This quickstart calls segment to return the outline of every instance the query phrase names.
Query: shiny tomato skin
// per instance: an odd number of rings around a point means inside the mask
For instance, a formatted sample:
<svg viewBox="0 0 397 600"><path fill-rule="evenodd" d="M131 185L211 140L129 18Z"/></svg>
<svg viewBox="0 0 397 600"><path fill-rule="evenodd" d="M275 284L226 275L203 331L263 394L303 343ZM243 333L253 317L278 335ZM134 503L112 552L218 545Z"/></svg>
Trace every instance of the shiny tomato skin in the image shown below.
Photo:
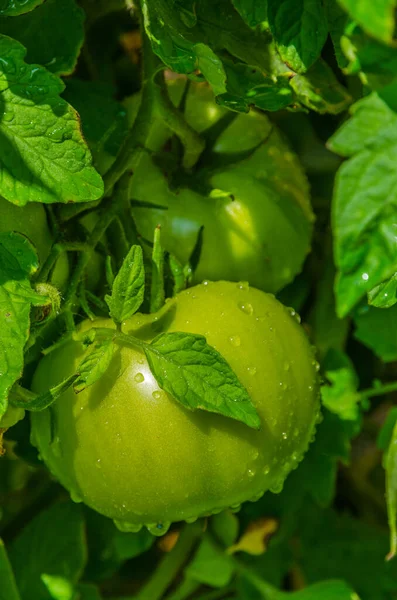
<svg viewBox="0 0 397 600"><path fill-rule="evenodd" d="M219 282L201 284L179 294L173 306L162 315L137 315L123 325L123 331L149 341L161 331L182 331L204 334L211 345L221 352L248 391L261 419L261 429L257 431L227 417L204 411L189 411L159 388L141 351L125 347L118 350L106 374L95 384L77 395L69 390L49 410L32 414L32 439L45 463L76 500L81 500L99 512L112 518L124 529L134 531L145 525L154 533L163 534L173 521L188 520L218 512L227 507L237 508L244 501L258 499L268 488L279 491L287 474L298 465L312 438L319 409L317 370L311 347L302 328L290 312L272 296L242 284ZM84 353L76 342L70 342L41 360L32 384L38 392L58 383L76 369ZM101 320L93 325L114 328L111 320Z"/></svg>

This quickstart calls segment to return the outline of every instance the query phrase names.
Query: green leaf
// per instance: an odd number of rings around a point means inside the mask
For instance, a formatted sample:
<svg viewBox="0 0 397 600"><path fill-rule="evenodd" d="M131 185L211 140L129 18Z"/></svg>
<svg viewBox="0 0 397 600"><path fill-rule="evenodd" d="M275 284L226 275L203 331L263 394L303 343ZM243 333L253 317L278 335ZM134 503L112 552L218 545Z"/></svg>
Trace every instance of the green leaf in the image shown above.
<svg viewBox="0 0 397 600"><path fill-rule="evenodd" d="M101 174L107 171L120 149L128 130L127 116L126 111L121 104L114 99L115 90L109 85L98 82L69 79L66 83L66 88L62 95L77 111L81 119L82 128L92 153L95 166Z"/></svg>
<svg viewBox="0 0 397 600"><path fill-rule="evenodd" d="M81 584L77 586L77 587L79 594L79 600L100 600L103 598L102 597L97 587L93 585L89 584Z"/></svg>
<svg viewBox="0 0 397 600"><path fill-rule="evenodd" d="M216 546L209 536L204 536L202 541L192 560L185 570L185 575L190 578L195 580L205 585L217 588L221 588L227 586L230 582L233 576L235 570L235 566L231 557L224 552L222 548Z"/></svg>
<svg viewBox="0 0 397 600"><path fill-rule="evenodd" d="M321 0L268 0L268 18L270 28L275 40L277 48L283 61L296 72L305 73L320 55L328 33L327 19Z"/></svg>
<svg viewBox="0 0 397 600"><path fill-rule="evenodd" d="M164 252L161 245L160 236L160 227L156 227L154 234L152 256L151 289L150 312L153 313L158 311L163 306L165 298L164 281Z"/></svg>
<svg viewBox="0 0 397 600"><path fill-rule="evenodd" d="M219 352L207 344L206 339L200 335L174 332L160 335L154 339L150 345L145 345L144 350L151 370L161 388L190 410L202 409L220 414L238 420L255 429L259 429L261 422L248 393L239 381L229 365Z"/></svg>
<svg viewBox="0 0 397 600"><path fill-rule="evenodd" d="M0 177L0 192L4 197L18 205L24 205L28 202L76 202L94 200L103 194L103 183L99 175L91 165L91 155L81 134L77 113L58 95L63 91L64 87L60 79L37 65L29 65L24 62L25 50L22 45L8 37L0 35L0 159L2 166Z"/></svg>
<svg viewBox="0 0 397 600"><path fill-rule="evenodd" d="M17 16L30 11L44 2L44 0L0 0L0 16Z"/></svg>
<svg viewBox="0 0 397 600"><path fill-rule="evenodd" d="M351 361L347 355L342 352L330 349L324 361L325 376L331 385L323 385L321 389L322 400L325 407L329 410L337 415L342 419L356 421L360 415L360 393L357 391L359 383L358 378Z"/></svg>
<svg viewBox="0 0 397 600"><path fill-rule="evenodd" d="M240 584L239 589L241 596L246 600L320 600L359 600L358 596L355 595L351 587L346 582L333 580L320 582L307 587L301 590L289 593L277 590L264 581L260 580L259 577L252 577L244 576Z"/></svg>
<svg viewBox="0 0 397 600"><path fill-rule="evenodd" d="M348 65L348 61L342 49L341 40L350 21L349 17L343 9L338 4L335 0L325 0L325 8L330 36L333 44L338 65L342 70Z"/></svg>
<svg viewBox="0 0 397 600"><path fill-rule="evenodd" d="M338 315L343 318L365 294L397 271L397 247L395 243L395 228L397 209L397 172L394 164L397 153L397 115L374 93L355 104L351 109L352 116L331 138L328 143L330 149L343 156L350 157L340 168L337 174L333 202L333 219L335 262L338 271L335 287Z"/></svg>
<svg viewBox="0 0 397 600"><path fill-rule="evenodd" d="M17 408L22 408L36 412L44 410L50 406L65 392L70 388L77 379L77 375L75 373L57 385L55 385L46 392L39 394L17 387L11 390L9 399L11 405Z"/></svg>
<svg viewBox="0 0 397 600"><path fill-rule="evenodd" d="M395 25L395 18L394 14L396 5L396 0L376 0L372 1L364 0L338 0L339 3L350 15L367 33L380 40L387 43L392 42Z"/></svg>
<svg viewBox="0 0 397 600"><path fill-rule="evenodd" d="M43 574L65 579L75 584L78 580L82 573L87 560L84 539L84 522L80 507L70 501L55 504L49 508L39 513L17 536L10 547L10 560L14 570L22 600L31 600L35 598L42 600L51 600L51 595L42 579Z"/></svg>
<svg viewBox="0 0 397 600"><path fill-rule="evenodd" d="M386 309L365 306L361 308L354 313L354 320L356 327L354 335L358 340L373 350L373 352L385 362L392 362L397 360L397 303L390 308Z"/></svg>
<svg viewBox="0 0 397 600"><path fill-rule="evenodd" d="M243 19L251 28L255 29L258 25L262 25L262 27L267 24L267 0L260 0L258 3L258 0L232 0L234 6L239 13Z"/></svg>
<svg viewBox="0 0 397 600"><path fill-rule="evenodd" d="M384 464L386 471L386 495L388 515L388 519L390 531L390 551L387 559L393 558L397 552L397 525L396 521L397 515L397 423L394 427L389 446L384 460Z"/></svg>
<svg viewBox="0 0 397 600"><path fill-rule="evenodd" d="M277 110L287 105L293 99L288 84L288 76L277 78L291 71L280 61L268 31L258 27L254 33L233 7L230 0L203 0L195 5L193 18L186 22L186 7L180 0L171 3L167 0L143 0L144 23L154 51L168 67L179 73L195 74L198 70L211 86L219 102L233 110L245 112L250 104L266 110ZM255 18L254 13L256 9L253 4L239 0L238 7L248 19ZM259 8L259 14L263 15L264 8L262 3Z"/></svg>
<svg viewBox="0 0 397 600"><path fill-rule="evenodd" d="M78 368L78 376L73 385L75 393L79 393L91 385L97 382L106 371L108 368L112 359L114 351L114 345L112 340L103 340L95 345L92 351L83 359Z"/></svg>
<svg viewBox="0 0 397 600"><path fill-rule="evenodd" d="M76 596L75 595L75 588L73 584L67 579L63 577L49 575L44 573L41 576L41 578L48 591L50 595L53 600L74 600Z"/></svg>
<svg viewBox="0 0 397 600"><path fill-rule="evenodd" d="M327 113L334 114L338 114L346 109L352 101L351 97L344 86L339 83L332 70L324 60L320 59L303 75L298 74L291 78L290 85L297 95L297 99L304 105L313 110L321 114Z"/></svg>
<svg viewBox="0 0 397 600"><path fill-rule="evenodd" d="M33 247L25 237L16 233L1 233L0 238L0 319L1 324L0 349L0 418L6 411L8 403L7 399L9 391L15 382L21 377L24 363L23 350L29 334L30 318L29 319L31 305L37 301L37 295L31 288L29 279L38 268L38 259Z"/></svg>
<svg viewBox="0 0 397 600"><path fill-rule="evenodd" d="M15 579L7 554L3 541L0 538L0 580L1 584L0 589L0 600L20 600L20 596L16 584Z"/></svg>
<svg viewBox="0 0 397 600"><path fill-rule="evenodd" d="M369 305L379 308L389 308L393 306L397 301L397 273L395 273L390 279L380 284L371 290L368 294L368 301Z"/></svg>
<svg viewBox="0 0 397 600"><path fill-rule="evenodd" d="M33 11L12 19L4 17L0 19L0 29L1 33L17 40L27 49L26 59L30 63L37 63L44 66L50 71L59 75L69 75L74 71L84 38L84 30L83 26L84 16L83 10L76 4L75 0L47 0L44 4Z"/></svg>
<svg viewBox="0 0 397 600"><path fill-rule="evenodd" d="M293 102L293 92L290 85L290 73L281 74L278 78L266 75L259 70L251 66L240 63L232 63L224 60L224 66L227 78L227 86L228 92L217 97L217 103L228 108L242 112L248 112L252 104L259 108L266 111L274 111L281 110Z"/></svg>
<svg viewBox="0 0 397 600"><path fill-rule="evenodd" d="M121 323L132 316L138 310L142 303L145 289L145 275L142 248L137 245L132 246L121 267L113 283L112 295L105 298L110 310L110 315L116 323Z"/></svg>

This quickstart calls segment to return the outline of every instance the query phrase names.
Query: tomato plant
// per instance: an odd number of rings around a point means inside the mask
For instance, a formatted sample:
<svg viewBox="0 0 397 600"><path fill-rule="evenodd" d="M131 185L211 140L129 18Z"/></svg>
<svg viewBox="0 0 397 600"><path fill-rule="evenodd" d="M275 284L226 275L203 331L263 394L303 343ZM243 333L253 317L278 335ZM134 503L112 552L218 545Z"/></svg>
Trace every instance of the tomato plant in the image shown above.
<svg viewBox="0 0 397 600"><path fill-rule="evenodd" d="M126 530L136 531L145 523L154 534L164 533L173 521L192 519L218 512L228 507L236 508L241 502L258 499L266 489L280 490L287 474L297 466L312 437L318 413L318 393L316 363L311 349L301 327L287 309L271 296L242 284L220 282L203 284L178 294L173 310L164 316L161 328L155 314L148 319L138 314L124 325L123 330L138 335L143 326L145 338L150 339L160 332L182 331L202 334L226 359L248 391L261 419L261 429L252 433L246 425L201 411L193 413L180 406L159 387L142 352L134 348L123 348L115 355L103 380L75 396L71 390L49 410L36 413L33 418L33 439L50 470L72 493L73 499L82 500L100 512L113 518ZM41 360L32 388L39 393L72 375L84 355L75 341ZM99 321L98 327L113 328L113 321Z"/></svg>
<svg viewBox="0 0 397 600"><path fill-rule="evenodd" d="M397 593L397 409L397 280L395 170L397 139L396 0L201 0L0 0L0 600L288 600L394 600Z"/></svg>

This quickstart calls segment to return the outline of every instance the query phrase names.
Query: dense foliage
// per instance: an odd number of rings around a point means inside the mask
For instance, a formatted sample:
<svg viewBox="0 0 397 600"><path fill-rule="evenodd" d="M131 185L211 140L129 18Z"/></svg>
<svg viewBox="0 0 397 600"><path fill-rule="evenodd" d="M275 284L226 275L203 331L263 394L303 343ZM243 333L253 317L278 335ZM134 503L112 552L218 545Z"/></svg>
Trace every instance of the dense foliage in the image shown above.
<svg viewBox="0 0 397 600"><path fill-rule="evenodd" d="M397 0L0 0L0 600L286 600L391 600L397 597L397 366L397 68Z"/></svg>

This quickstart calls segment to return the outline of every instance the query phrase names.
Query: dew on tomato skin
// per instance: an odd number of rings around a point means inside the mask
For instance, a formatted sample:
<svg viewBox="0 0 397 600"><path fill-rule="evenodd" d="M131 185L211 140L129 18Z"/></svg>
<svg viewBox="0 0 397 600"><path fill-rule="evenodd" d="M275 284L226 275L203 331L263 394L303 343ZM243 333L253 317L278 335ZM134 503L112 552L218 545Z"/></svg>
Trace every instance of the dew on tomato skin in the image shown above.
<svg viewBox="0 0 397 600"><path fill-rule="evenodd" d="M281 493L282 489L283 491L284 483L284 479L274 482L269 488L269 489L272 493L277 494Z"/></svg>
<svg viewBox="0 0 397 600"><path fill-rule="evenodd" d="M251 469L248 469L247 474L250 479L254 477L256 473L255 470Z"/></svg>
<svg viewBox="0 0 397 600"><path fill-rule="evenodd" d="M137 383L141 383L144 382L145 379L143 374L139 372L135 374L134 379Z"/></svg>
<svg viewBox="0 0 397 600"><path fill-rule="evenodd" d="M70 496L72 501L75 503L81 503L83 502L83 498L82 497L79 493L72 489L70 492Z"/></svg>
<svg viewBox="0 0 397 600"><path fill-rule="evenodd" d="M241 503L237 503L230 506L230 509L232 513L236 513L240 511L241 509Z"/></svg>
<svg viewBox="0 0 397 600"><path fill-rule="evenodd" d="M285 432L282 433L282 438L283 440L287 440L288 438L288 434Z"/></svg>
<svg viewBox="0 0 397 600"><path fill-rule="evenodd" d="M143 525L141 524L134 524L124 521L115 519L113 522L117 528L118 529L123 532L130 533L137 533L142 529Z"/></svg>
<svg viewBox="0 0 397 600"><path fill-rule="evenodd" d="M247 367L247 370L250 375L253 376L257 373L257 371L256 367L252 366L253 367Z"/></svg>
<svg viewBox="0 0 397 600"><path fill-rule="evenodd" d="M262 473L266 476L267 475L270 473L270 468L267 464L263 469Z"/></svg>
<svg viewBox="0 0 397 600"><path fill-rule="evenodd" d="M158 522L160 523L155 523L145 524L146 527L151 534L158 537L163 535L167 532L171 525L171 523L169 522Z"/></svg>
<svg viewBox="0 0 397 600"><path fill-rule="evenodd" d="M185 519L185 522L189 524L195 523L198 519L198 517L196 516L192 517L189 517Z"/></svg>
<svg viewBox="0 0 397 600"><path fill-rule="evenodd" d="M235 347L239 347L241 343L241 340L239 336L237 335L233 335L235 336L230 336L229 340L231 344Z"/></svg>
<svg viewBox="0 0 397 600"><path fill-rule="evenodd" d="M155 391L152 394L152 396L155 400L159 400L161 397L161 392L159 391Z"/></svg>
<svg viewBox="0 0 397 600"><path fill-rule="evenodd" d="M254 311L253 307L251 303L239 302L238 305L237 305L240 310L249 316L252 316Z"/></svg>
<svg viewBox="0 0 397 600"><path fill-rule="evenodd" d="M101 461L101 459L97 459L96 463L96 467L100 469L102 468Z"/></svg>
<svg viewBox="0 0 397 600"><path fill-rule="evenodd" d="M248 291L249 289L249 283L246 281L242 281L237 284L237 288L244 291Z"/></svg>

